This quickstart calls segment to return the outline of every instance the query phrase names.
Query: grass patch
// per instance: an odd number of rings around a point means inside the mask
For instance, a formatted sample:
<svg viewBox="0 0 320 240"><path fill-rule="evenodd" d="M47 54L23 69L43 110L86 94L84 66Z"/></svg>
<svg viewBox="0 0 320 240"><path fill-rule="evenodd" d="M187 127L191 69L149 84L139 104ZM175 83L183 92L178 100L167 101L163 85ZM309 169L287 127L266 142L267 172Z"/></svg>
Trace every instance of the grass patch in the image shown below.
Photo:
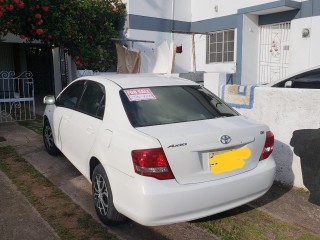
<svg viewBox="0 0 320 240"><path fill-rule="evenodd" d="M40 173L36 170L18 154L14 148L10 146L0 147L0 170L4 172L37 210L41 215L54 229L61 239L117 239L115 236L108 232L106 228L96 221L88 214L76 204L62 191L48 180Z"/></svg>
<svg viewBox="0 0 320 240"><path fill-rule="evenodd" d="M240 207L206 218L193 222L198 226L218 236L225 240L246 239L246 240L267 239L298 239L319 240L320 237L306 230L287 223L271 216L263 212L245 205Z"/></svg>
<svg viewBox="0 0 320 240"><path fill-rule="evenodd" d="M34 120L18 121L18 125L19 124L29 129L30 129L39 134L42 134L43 122L43 117L39 115L36 115L36 118Z"/></svg>

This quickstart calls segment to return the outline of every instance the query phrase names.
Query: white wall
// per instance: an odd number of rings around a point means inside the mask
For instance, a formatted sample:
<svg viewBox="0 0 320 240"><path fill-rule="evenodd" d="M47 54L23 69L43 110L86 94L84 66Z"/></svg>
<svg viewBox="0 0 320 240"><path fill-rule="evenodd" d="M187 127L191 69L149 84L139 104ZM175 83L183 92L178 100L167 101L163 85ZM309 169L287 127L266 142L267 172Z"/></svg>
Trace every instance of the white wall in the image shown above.
<svg viewBox="0 0 320 240"><path fill-rule="evenodd" d="M128 13L131 14L158 18L171 19L190 22L191 20L191 0L160 0L162 1L156 0L134 0L132 1L128 1L127 5ZM172 10L172 9L174 9L174 14Z"/></svg>
<svg viewBox="0 0 320 240"><path fill-rule="evenodd" d="M243 16L242 50L242 65L241 80L241 84L244 85L257 84L258 74L258 67L259 61L258 57L259 43L259 29L258 22L259 20L257 15L247 14Z"/></svg>
<svg viewBox="0 0 320 240"><path fill-rule="evenodd" d="M196 59L197 71L214 72L216 72L235 73L236 69L237 48L236 40L237 38L237 31L235 28L235 35L234 58L235 62L221 63L206 63L206 53L207 49L206 42L206 35L195 35L195 42L196 48L195 46L196 54Z"/></svg>
<svg viewBox="0 0 320 240"><path fill-rule="evenodd" d="M320 49L319 45L320 41L320 33L319 29L320 23L320 16L312 17L299 19L291 21L290 48L290 55L289 74L297 72L315 66L320 65ZM302 32L303 28L310 28L310 38L302 38Z"/></svg>
<svg viewBox="0 0 320 240"><path fill-rule="evenodd" d="M54 48L53 50L52 48L53 64L54 82L55 94L56 96L60 93L62 89L61 80L60 60L59 48Z"/></svg>
<svg viewBox="0 0 320 240"><path fill-rule="evenodd" d="M183 45L183 54L176 54L174 72L178 73L191 71L192 67L192 62L191 36L186 34L176 34L165 32L147 31L131 29L128 29L125 34L127 38L153 41L156 43L134 43L133 48L129 42L128 44L129 49L137 51L146 51L156 49L160 44L166 40L169 44L173 40L178 46ZM127 6L127 10L129 14L158 18L181 21L191 22L191 0L134 0L132 1L128 1Z"/></svg>
<svg viewBox="0 0 320 240"><path fill-rule="evenodd" d="M304 129L320 129L320 109L319 105L320 101L320 90L304 89L293 89L273 88L261 87L255 89L254 100L254 105L253 109L235 109L240 113L253 119L266 123L274 133L276 141L274 152L274 156L277 164L276 179L281 182L298 187L304 187L303 177L302 173L300 157L293 153L293 148L290 144L294 131Z"/></svg>
<svg viewBox="0 0 320 240"><path fill-rule="evenodd" d="M320 109L319 105L320 101L320 90L314 89L293 89L283 88L257 87L254 93L254 103L252 109L234 108L240 113L250 118L264 123L268 125L275 136L275 146L273 154L277 165L276 176L276 180L288 185L305 188L300 157L294 153L294 148L290 145L293 138L293 133L298 130L302 131L307 129L309 142L315 138L319 139L320 135L314 136L309 132L320 132ZM206 73L204 85L212 92L221 96L220 91L220 87L224 77L222 74ZM310 146L304 145L302 138L299 151L305 154ZM312 156L319 161L319 156ZM305 172L305 179L308 175Z"/></svg>
<svg viewBox="0 0 320 240"><path fill-rule="evenodd" d="M254 0L200 0L202 1L197 0L193 0L191 1L192 17L192 21L199 21L213 18L220 17L237 13L238 9L249 7L266 3L273 2L275 1L273 0L258 0L260 1ZM215 6L218 6L218 12L215 11ZM296 1L300 2L300 0ZM201 4L198 3L201 2Z"/></svg>
<svg viewBox="0 0 320 240"><path fill-rule="evenodd" d="M227 78L226 73L204 73L204 87L219 97L220 93L221 86L226 84L226 82Z"/></svg>

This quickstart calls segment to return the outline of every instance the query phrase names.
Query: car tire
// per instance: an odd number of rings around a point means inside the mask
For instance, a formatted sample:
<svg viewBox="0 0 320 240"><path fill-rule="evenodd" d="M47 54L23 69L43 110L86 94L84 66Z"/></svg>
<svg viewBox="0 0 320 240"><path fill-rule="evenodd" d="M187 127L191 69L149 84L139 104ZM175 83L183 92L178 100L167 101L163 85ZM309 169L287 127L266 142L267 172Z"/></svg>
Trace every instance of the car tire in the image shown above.
<svg viewBox="0 0 320 240"><path fill-rule="evenodd" d="M56 146L54 142L54 140L51 127L49 122L46 118L44 121L43 130L43 141L47 152L51 155L55 156L60 154L61 153L59 149Z"/></svg>
<svg viewBox="0 0 320 240"><path fill-rule="evenodd" d="M99 218L104 224L109 225L116 225L121 223L125 220L125 216L124 216L117 211L113 203L113 197L112 192L108 178L104 169L100 163L95 168L93 172L92 179L92 192L95 209L97 214Z"/></svg>

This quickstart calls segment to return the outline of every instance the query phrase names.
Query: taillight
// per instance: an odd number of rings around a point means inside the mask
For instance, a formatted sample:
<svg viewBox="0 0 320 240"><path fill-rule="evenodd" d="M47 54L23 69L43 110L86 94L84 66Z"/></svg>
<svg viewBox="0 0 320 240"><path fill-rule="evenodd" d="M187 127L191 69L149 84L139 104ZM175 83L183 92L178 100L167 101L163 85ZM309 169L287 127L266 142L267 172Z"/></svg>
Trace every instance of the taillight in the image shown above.
<svg viewBox="0 0 320 240"><path fill-rule="evenodd" d="M274 142L274 134L270 131L269 130L266 134L266 139L264 147L262 151L262 153L260 157L260 160L263 160L269 157L273 150Z"/></svg>
<svg viewBox="0 0 320 240"><path fill-rule="evenodd" d="M174 179L174 177L171 170L167 160L164 152L162 148L155 148L157 149L136 150L132 151L132 156L135 172L140 175L145 176L153 177L160 180Z"/></svg>

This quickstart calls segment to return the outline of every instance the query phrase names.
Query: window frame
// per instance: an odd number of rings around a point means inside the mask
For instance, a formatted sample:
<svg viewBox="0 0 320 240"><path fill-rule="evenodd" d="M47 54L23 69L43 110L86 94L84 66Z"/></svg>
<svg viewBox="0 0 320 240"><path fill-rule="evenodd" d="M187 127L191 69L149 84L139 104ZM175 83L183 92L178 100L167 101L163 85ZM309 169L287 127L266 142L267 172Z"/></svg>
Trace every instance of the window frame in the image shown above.
<svg viewBox="0 0 320 240"><path fill-rule="evenodd" d="M95 81L82 79L84 80L82 80L76 81L71 83L70 85L66 87L62 93L57 97L55 105L58 107L66 108L72 110L79 112L98 119L103 120L105 112L106 100L106 95L105 86L102 84ZM104 109L101 117L98 114L98 110L96 114L91 114L80 109L79 110L79 105L82 100L86 90L89 85L94 85L101 88L104 95L104 96L99 105L99 109L104 103ZM82 89L76 102L74 108L68 107L64 105L60 102L62 97L68 92L70 88L74 87L74 85L79 85L77 84L82 84Z"/></svg>
<svg viewBox="0 0 320 240"><path fill-rule="evenodd" d="M79 112L87 115L98 119L103 120L105 112L106 100L106 93L104 85L94 81L86 80L85 85L84 83L84 88L80 99L78 102L77 106L75 110ZM98 87L102 90L103 96L103 97L100 102L98 108L101 108L102 105L104 105L104 109L102 115L103 116L98 116L98 111L94 114L84 111L80 109L80 104L82 100L89 85L92 85Z"/></svg>
<svg viewBox="0 0 320 240"><path fill-rule="evenodd" d="M207 35L206 42L207 40L206 49L206 63L209 64L230 63L231 63L235 61L235 36L236 32L235 29L227 29L225 30L217 31ZM233 34L233 38L229 40L229 35L231 31ZM232 44L232 50L228 50L228 44ZM223 35L222 36L222 40L218 39L219 34ZM220 45L221 43L221 51L218 51L218 45ZM218 54L221 54L221 60L218 59ZM215 55L215 59L212 59L211 55ZM231 54L232 58L233 59L229 59L229 54ZM212 48L215 44L215 50L214 52ZM224 38L227 33L227 39ZM215 37L216 39L214 40L211 38ZM227 59L224 59L226 55ZM227 46L227 49L224 48Z"/></svg>
<svg viewBox="0 0 320 240"><path fill-rule="evenodd" d="M81 81L76 81L72 83L64 89L62 93L57 97L55 105L58 107L61 107L76 111L79 102L82 97L85 87L86 80L79 80ZM68 91L76 85L80 85L78 84L82 84L81 94L80 92L79 97L76 102L74 108L68 107L62 104L61 102L61 98L63 98L65 94L67 94Z"/></svg>

